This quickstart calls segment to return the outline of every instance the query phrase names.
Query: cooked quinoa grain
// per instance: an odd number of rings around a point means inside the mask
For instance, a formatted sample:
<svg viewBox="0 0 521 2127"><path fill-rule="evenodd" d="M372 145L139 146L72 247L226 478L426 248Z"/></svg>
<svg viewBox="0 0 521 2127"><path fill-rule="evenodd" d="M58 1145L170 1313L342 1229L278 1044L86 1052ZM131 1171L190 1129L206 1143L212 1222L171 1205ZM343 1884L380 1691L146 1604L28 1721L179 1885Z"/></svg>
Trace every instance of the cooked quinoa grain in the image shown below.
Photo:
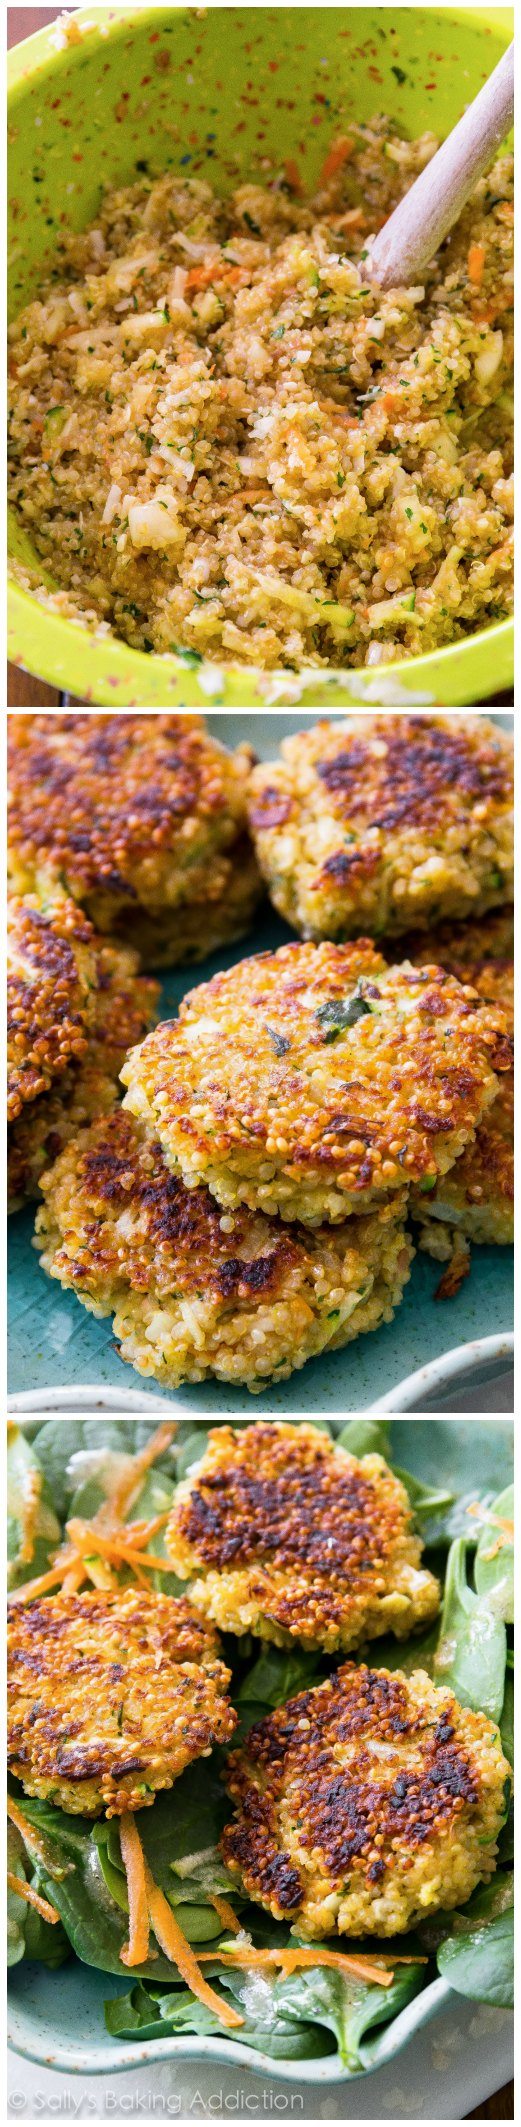
<svg viewBox="0 0 521 2127"><path fill-rule="evenodd" d="M177 1020L159 1026L128 1058L121 1075L128 1090L125 1104L158 1135L171 1171L180 1173L189 1188L205 1182L220 1204L233 1209L238 1203L312 1224L339 1220L378 1204L413 1182L429 1190L453 1163L494 1098L497 1070L507 1069L512 1056L501 1013L439 969L388 968L369 940L352 945L294 944L249 958L186 995Z"/></svg>
<svg viewBox="0 0 521 2127"><path fill-rule="evenodd" d="M59 877L75 900L82 904L98 931L126 937L149 967L199 959L247 929L261 889L256 864L246 833L246 788L254 755L247 744L230 753L209 735L203 718L194 714L75 714L9 717L9 861L14 884L21 891Z"/></svg>
<svg viewBox="0 0 521 2127"><path fill-rule="evenodd" d="M369 240L437 148L434 134L403 142L387 116L351 130L326 162L318 194L307 200L293 182L244 183L224 202L205 183L171 174L114 191L103 200L93 229L60 238L54 273L10 330L10 495L57 590L38 592L61 613L108 627L137 648L273 667L367 666L417 655L467 636L509 610L511 598L512 159L504 155L484 178L418 286L382 291L371 282Z"/></svg>
<svg viewBox="0 0 521 2127"><path fill-rule="evenodd" d="M347 720L324 721L283 741L279 759L256 766L250 784L249 815L260 865L275 907L303 937L344 939L364 933L397 935L413 924L429 927L446 915L478 914L513 897L513 743L511 737L484 716L351 716ZM429 949L425 959L438 957Z"/></svg>
<svg viewBox="0 0 521 2127"><path fill-rule="evenodd" d="M205 1188L189 1191L168 1169L157 1141L121 1109L74 1140L41 1182L45 1202L37 1217L36 1238L44 1268L98 1316L112 1315L121 1357L170 1388L213 1375L256 1391L286 1376L322 1350L338 1347L391 1319L409 1275L412 1247L404 1229L405 1191L391 1205L331 1230L291 1227L242 1207L224 1215Z"/></svg>
<svg viewBox="0 0 521 2127"><path fill-rule="evenodd" d="M209 1755L214 1741L227 1742L237 1721L226 1695L231 1673L218 1658L217 1635L202 1623L186 1602L129 1586L114 1593L96 1592L60 1595L12 1607L8 1638L9 1678L8 1739L10 1768L28 1792L73 1813L114 1816L152 1804L157 1790L169 1788L193 1759Z"/></svg>
<svg viewBox="0 0 521 2127"><path fill-rule="evenodd" d="M405 1489L377 1453L357 1459L312 1425L249 1424L238 1432L225 1425L211 1432L205 1454L178 1485L174 1509L167 1529L166 1544L176 1575L189 1581L189 1598L194 1607L221 1629L241 1635L250 1631L281 1646L298 1639L306 1647L345 1651L390 1630L401 1640L418 1624L431 1622L440 1605L436 1578L421 1566L421 1542L413 1532L412 1513Z"/></svg>
<svg viewBox="0 0 521 2127"><path fill-rule="evenodd" d="M510 1778L497 1726L485 1716L460 1706L448 1689L436 1688L421 1668L410 1676L346 1662L327 1682L289 1701L251 1729L243 1749L230 1754L226 1786L236 1807L236 1821L224 1829L221 1844L226 1865L240 1880L248 1896L310 1938L339 1934L393 1936L441 1908L446 1912L466 1901L477 1883L490 1878L496 1866L496 1839L505 1814L505 1784Z"/></svg>

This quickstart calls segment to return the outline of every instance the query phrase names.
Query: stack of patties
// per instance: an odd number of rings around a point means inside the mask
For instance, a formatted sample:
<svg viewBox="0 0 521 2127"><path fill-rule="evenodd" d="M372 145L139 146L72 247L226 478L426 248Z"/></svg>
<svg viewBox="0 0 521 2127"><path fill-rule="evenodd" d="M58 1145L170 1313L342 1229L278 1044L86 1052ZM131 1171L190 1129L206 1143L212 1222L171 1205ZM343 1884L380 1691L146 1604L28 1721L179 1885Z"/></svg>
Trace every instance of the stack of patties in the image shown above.
<svg viewBox="0 0 521 2127"><path fill-rule="evenodd" d="M119 1098L118 1074L130 1042L139 1040L154 1018L158 992L156 983L140 975L138 956L128 947L116 946L96 936L91 922L57 886L41 901L37 894L9 897L7 930L8 1198L10 1211L38 1194L42 1171L83 1124L100 1115L111 1113Z"/></svg>
<svg viewBox="0 0 521 2127"><path fill-rule="evenodd" d="M20 893L58 882L82 907L99 933L122 939L138 950L144 967L167 967L202 957L247 931L262 886L247 829L246 792L254 756L249 745L239 746L232 754L210 736L202 716L191 714L90 714L22 715L9 718L9 867L14 889Z"/></svg>
<svg viewBox="0 0 521 2127"><path fill-rule="evenodd" d="M508 1022L502 1010L434 961L388 964L371 939L301 942L249 957L186 994L175 1020L162 1023L130 1053L120 1075L127 1090L123 1111L77 1136L42 1182L45 1206L37 1218L37 1238L45 1268L100 1315L112 1314L122 1356L169 1386L215 1374L254 1389L284 1377L310 1357L390 1320L403 1292L413 1251L404 1226L410 1203L430 1202L483 1124L512 1061ZM373 885L362 897L365 921L380 908L392 930L462 906L495 904L509 892L510 747L500 731L478 719L355 719L327 731L328 773L338 840L337 791L349 791L349 816L355 815L360 779L371 807L370 770L373 763L373 809L384 813L383 781L388 777L390 813L384 834L372 824L361 854L361 877ZM274 816L278 803L273 768L253 771ZM331 842L331 820L323 833L315 810L312 831L314 847ZM288 796L280 816L280 876L284 870ZM422 819L427 804L426 823L407 826L407 809ZM355 838L343 822L344 849ZM250 807L254 832L258 794ZM505 882L499 882L499 843ZM345 930L356 928L354 909Z"/></svg>
<svg viewBox="0 0 521 2127"><path fill-rule="evenodd" d="M236 1813L221 1837L222 1857L244 1895L312 1940L333 1934L391 1936L435 1912L458 1906L497 1866L497 1839L508 1806L509 1772L496 1723L457 1702L451 1687L435 1685L422 1665L422 1642L415 1668L412 1633L429 1629L439 1610L439 1583L423 1564L407 1489L378 1453L357 1458L312 1425L270 1423L211 1431L204 1455L179 1485L166 1536L167 1551L200 1618L242 1638L245 1632L290 1648L299 1643L316 1655L315 1683L256 1723L226 1761L225 1782ZM409 1640L403 1671L389 1655L381 1668L346 1657L384 1633ZM316 1670L333 1653L341 1665L317 1679ZM244 1726L252 1709L242 1706Z"/></svg>

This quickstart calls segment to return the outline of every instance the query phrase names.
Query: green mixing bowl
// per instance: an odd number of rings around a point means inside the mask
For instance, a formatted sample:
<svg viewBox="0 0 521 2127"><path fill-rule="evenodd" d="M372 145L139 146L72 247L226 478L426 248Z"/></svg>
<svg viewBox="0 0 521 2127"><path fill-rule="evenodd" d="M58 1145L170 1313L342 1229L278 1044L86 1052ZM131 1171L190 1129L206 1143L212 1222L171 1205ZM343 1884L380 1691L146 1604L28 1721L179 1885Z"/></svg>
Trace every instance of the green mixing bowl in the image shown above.
<svg viewBox="0 0 521 2127"><path fill-rule="evenodd" d="M445 136L498 60L513 34L513 9L461 7L254 7L222 9L87 7L17 46L9 58L10 174L10 315L36 295L65 222L80 230L97 216L101 187L133 181L136 169L182 168L208 178L225 193L246 176L266 181L266 171L290 155L297 157L307 186L313 187L331 140L354 116L367 120L382 107L412 136L430 127ZM192 665L181 657L148 655L61 618L13 583L9 603L9 656L38 677L99 705L264 707L271 701L285 706L305 700L314 707L354 704L470 704L513 684L513 631L511 622L496 624L440 652L392 666L341 673L263 675L236 666ZM22 563L34 560L26 534L12 522L10 550Z"/></svg>

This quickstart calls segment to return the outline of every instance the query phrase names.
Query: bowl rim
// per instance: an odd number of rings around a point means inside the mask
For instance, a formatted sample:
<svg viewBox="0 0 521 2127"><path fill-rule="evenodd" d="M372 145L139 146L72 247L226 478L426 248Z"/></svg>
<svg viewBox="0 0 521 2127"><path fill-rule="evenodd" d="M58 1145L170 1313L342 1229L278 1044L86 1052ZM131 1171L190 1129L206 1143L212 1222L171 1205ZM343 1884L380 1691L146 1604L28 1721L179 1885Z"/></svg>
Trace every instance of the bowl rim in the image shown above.
<svg viewBox="0 0 521 2127"><path fill-rule="evenodd" d="M458 1376L477 1373L482 1366L496 1360L500 1372L499 1361L514 1356L514 1330L473 1339L452 1348L446 1353L417 1369L371 1406L371 1413L394 1413L399 1415L415 1409L418 1398L430 1394L433 1390L456 1385Z"/></svg>
<svg viewBox="0 0 521 2127"><path fill-rule="evenodd" d="M84 690L77 666L88 656L90 685L85 699L99 705L158 706L182 686L187 699L176 706L204 706L222 692L227 707L241 690L249 704L262 708L272 695L277 702L300 700L305 692L340 692L352 706L368 703L395 706L413 704L416 696L430 706L445 703L449 708L478 701L489 644L493 683L511 687L514 677L514 621L508 617L434 652L375 667L308 669L308 674L293 674L280 667L269 673L250 666L206 660L194 670L170 653L147 656L111 634L100 637L81 623L60 616L10 575L8 587L8 653L13 663L41 680L69 691ZM8 108L19 103L35 73L54 70L64 55L52 42L53 22L12 48L7 58ZM490 36L491 27L506 39L513 31L514 9L502 7L489 11L485 8L459 4L440 7L437 0L429 12L473 23ZM99 32L99 14L108 16L103 35L113 38L125 33L137 9L126 5L92 10L86 6L75 10L75 27L87 40ZM138 12L143 21L190 12L185 6L141 6ZM33 636L40 644L30 657Z"/></svg>
<svg viewBox="0 0 521 2127"><path fill-rule="evenodd" d="M10 1995L8 2008L7 2041L9 2051L59 2072L73 2074L100 2074L118 2072L165 2060L185 2059L201 2065L208 2061L244 2067L275 2081L330 2085L360 2081L398 2057L420 2028L447 2005L450 1997L458 1998L443 1977L438 1977L425 1988L377 2036L374 2055L358 2069L352 2070L331 2054L317 2060L283 2060L224 2037L168 2037L156 2040L125 2040L71 2049L65 2042L52 2043L52 2051L44 2050L31 2031L31 2014L21 2004L20 2011ZM108 1987L113 1975L106 1973Z"/></svg>
<svg viewBox="0 0 521 2127"><path fill-rule="evenodd" d="M82 1413L93 1418L103 1410L124 1416L134 1413L161 1412L164 1417L170 1407L178 1418L204 1423L204 1413L194 1411L174 1392L172 1401L135 1387L126 1390L125 1395L114 1385L89 1383L68 1387L64 1385L14 1393L6 1398L8 1416L39 1414L43 1416ZM495 1361L507 1360L514 1356L514 1330L509 1330L463 1342L406 1376L396 1386L366 1408L364 1416L387 1413L401 1415L413 1410L417 1397L457 1382L458 1375L477 1373L482 1365ZM305 1422L314 1423L314 1413L307 1413ZM210 1423L218 1423L218 1415L210 1414Z"/></svg>

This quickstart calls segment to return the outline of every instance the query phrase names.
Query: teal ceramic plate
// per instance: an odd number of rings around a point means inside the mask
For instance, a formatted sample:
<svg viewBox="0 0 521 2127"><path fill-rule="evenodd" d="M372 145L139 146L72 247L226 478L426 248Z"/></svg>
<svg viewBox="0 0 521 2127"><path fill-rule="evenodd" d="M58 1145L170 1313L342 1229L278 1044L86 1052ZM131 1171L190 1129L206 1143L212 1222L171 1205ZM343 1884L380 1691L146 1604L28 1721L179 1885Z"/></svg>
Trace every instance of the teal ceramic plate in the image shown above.
<svg viewBox="0 0 521 2127"><path fill-rule="evenodd" d="M345 1350L315 1359L282 1383L253 1398L247 1390L214 1381L181 1388L178 1398L149 1378L142 1387L182 1405L185 1410L215 1414L323 1412L328 1415L366 1410L395 1391L417 1370L445 1358L448 1353L475 1340L509 1333L513 1322L513 1271L511 1249L481 1248L473 1252L471 1274L453 1300L436 1302L441 1267L418 1253L401 1306L392 1323L354 1342ZM117 1391L120 1408L124 1408L129 1388L139 1388L141 1378L118 1356L109 1321L97 1321L43 1272L31 1243L35 1213L30 1209L11 1218L9 1233L9 1389L11 1394L57 1388L75 1389L92 1384ZM185 990L248 953L278 946L293 935L276 916L263 910L250 937L200 966L169 975L163 985L162 1017L172 1017ZM247 736L263 758L275 753L284 734L314 723L314 716L274 712L252 716L213 713L208 722L229 746Z"/></svg>
<svg viewBox="0 0 521 2127"><path fill-rule="evenodd" d="M513 2015L456 1995L443 1978L434 1980L390 2025L363 2041L363 2071L352 2076L335 2057L294 2061L279 2060L224 2037L115 2042L104 2029L103 2004L106 1995L128 1990L128 1981L94 1971L73 1959L56 1973L22 1962L10 1974L8 2037L13 2050L29 2059L70 2074L101 2077L128 2070L146 2069L146 2089L159 2093L168 2086L161 2081L161 2063L197 2062L198 2090L217 2091L211 2064L228 2063L236 2069L235 2095L244 2067L251 2092L253 2074L292 2084L293 2089L357 2081L356 2117L460 2118L510 2074ZM439 1420L435 1429L412 1419L390 1420L392 1462L408 1469L424 1483L459 1492L468 1490L470 1422ZM510 1481L513 1467L513 1427L511 1421L471 1421L471 1478L483 1490L497 1493ZM363 2097L365 2075L377 2073L377 2082L365 2107ZM401 2054L399 2084L394 2064ZM299 2116L312 2117L303 2103ZM92 2098L86 2095L85 2108L91 2110ZM183 2094L194 2095L183 2080ZM264 2111L262 2096L255 2110Z"/></svg>

